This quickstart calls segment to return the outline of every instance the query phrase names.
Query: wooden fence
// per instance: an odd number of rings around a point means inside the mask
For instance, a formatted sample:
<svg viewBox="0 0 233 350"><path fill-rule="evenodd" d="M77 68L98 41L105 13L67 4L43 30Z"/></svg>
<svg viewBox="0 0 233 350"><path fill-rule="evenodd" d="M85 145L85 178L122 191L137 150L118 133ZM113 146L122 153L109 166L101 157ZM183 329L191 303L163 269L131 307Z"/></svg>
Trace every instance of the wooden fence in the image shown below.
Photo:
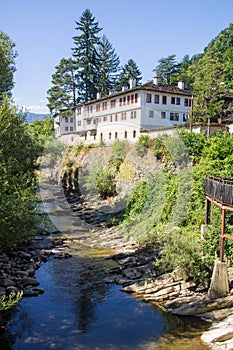
<svg viewBox="0 0 233 350"><path fill-rule="evenodd" d="M215 200L224 205L231 206L233 206L233 179L216 177L207 175L205 178L204 183L204 189L205 195Z"/></svg>

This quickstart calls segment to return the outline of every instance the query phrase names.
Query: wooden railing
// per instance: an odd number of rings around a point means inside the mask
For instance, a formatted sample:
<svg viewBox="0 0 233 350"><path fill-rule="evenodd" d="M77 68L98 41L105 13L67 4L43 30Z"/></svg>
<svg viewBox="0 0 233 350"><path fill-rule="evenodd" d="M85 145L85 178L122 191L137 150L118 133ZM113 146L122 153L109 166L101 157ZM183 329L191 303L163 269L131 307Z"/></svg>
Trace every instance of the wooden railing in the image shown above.
<svg viewBox="0 0 233 350"><path fill-rule="evenodd" d="M226 205L233 206L233 179L227 178L222 178L208 175L205 177L204 184L204 191L205 195L211 198L224 205Z"/></svg>

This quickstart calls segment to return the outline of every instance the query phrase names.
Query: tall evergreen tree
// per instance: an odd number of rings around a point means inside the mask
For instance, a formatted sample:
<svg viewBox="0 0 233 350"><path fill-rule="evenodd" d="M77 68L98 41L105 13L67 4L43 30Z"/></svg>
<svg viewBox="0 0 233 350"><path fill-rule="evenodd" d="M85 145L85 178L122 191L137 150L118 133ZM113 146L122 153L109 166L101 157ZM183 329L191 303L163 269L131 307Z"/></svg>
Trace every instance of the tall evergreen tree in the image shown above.
<svg viewBox="0 0 233 350"><path fill-rule="evenodd" d="M103 35L100 40L98 47L99 63L99 69L98 76L99 74L98 85L98 91L103 95L107 95L110 91L114 89L116 84L116 74L118 71L119 67L119 63L120 63L118 55L116 53L114 48L105 35Z"/></svg>
<svg viewBox="0 0 233 350"><path fill-rule="evenodd" d="M140 69L138 67L136 63L133 59L129 59L127 63L123 66L121 72L119 76L118 82L118 86L119 90L122 86L128 86L129 84L129 79L132 78L136 80L136 85L138 85L142 78Z"/></svg>
<svg viewBox="0 0 233 350"><path fill-rule="evenodd" d="M76 66L76 62L70 58L68 59L63 58L60 62L55 68L56 70L52 77L52 87L47 91L48 97L47 97L49 102L48 107L51 112L55 112L61 109L67 108L67 109L75 107L77 100L77 94L76 73L77 71Z"/></svg>
<svg viewBox="0 0 233 350"><path fill-rule="evenodd" d="M162 57L158 62L158 64L154 70L152 71L156 73L156 74L160 83L165 85L169 85L173 83L177 80L177 66L176 55L172 54L174 55L170 55L167 57Z"/></svg>
<svg viewBox="0 0 233 350"><path fill-rule="evenodd" d="M73 37L74 42L73 55L78 65L78 70L80 93L82 98L82 102L86 102L96 98L98 77L98 66L99 66L97 50L97 46L99 42L99 38L97 34L102 30L98 25L98 22L95 22L95 18L92 14L88 8L82 14L79 22L76 22L77 25L76 29L80 35Z"/></svg>
<svg viewBox="0 0 233 350"><path fill-rule="evenodd" d="M1 31L0 32L0 101L1 103L3 98L2 95L3 93L8 94L6 95L11 96L11 91L14 86L13 76L15 71L16 71L15 63L15 59L17 56L17 54L15 50L15 45L11 40L7 34Z"/></svg>

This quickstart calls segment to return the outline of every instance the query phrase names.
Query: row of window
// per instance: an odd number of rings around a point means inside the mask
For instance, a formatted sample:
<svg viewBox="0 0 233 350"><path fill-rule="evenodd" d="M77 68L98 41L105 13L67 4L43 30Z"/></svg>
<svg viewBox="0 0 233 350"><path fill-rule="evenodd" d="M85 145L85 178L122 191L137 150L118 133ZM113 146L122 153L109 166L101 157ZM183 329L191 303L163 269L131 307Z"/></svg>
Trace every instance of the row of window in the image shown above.
<svg viewBox="0 0 233 350"><path fill-rule="evenodd" d="M70 117L65 117L65 123L69 123L67 122L73 123L74 122L74 118L72 117L68 118Z"/></svg>
<svg viewBox="0 0 233 350"><path fill-rule="evenodd" d="M133 104L138 102L138 94L133 94L131 95L125 96L121 98L119 98L119 106L121 106ZM102 110L107 110L108 106L108 102L106 100L105 102L99 103L95 105L95 111L98 112ZM111 100L110 101L110 108L116 108L117 99L113 99ZM86 110L88 114L94 112L94 106L87 106L87 108ZM81 108L78 108L77 113L79 116L81 113Z"/></svg>
<svg viewBox="0 0 233 350"><path fill-rule="evenodd" d="M114 138L117 139L118 137L118 132L112 133L113 132L109 132L108 137L110 141L113 137ZM127 139L128 137L128 131L124 131L124 138ZM133 130L132 137L135 138L136 138L136 132L137 131ZM101 132L100 137L102 139L103 139L103 135Z"/></svg>
<svg viewBox="0 0 233 350"><path fill-rule="evenodd" d="M120 114L119 114L104 116L102 118L100 117L98 118L98 122L105 122L109 121L110 122L114 122L114 121L116 122L121 120L122 121L126 120L127 118L127 114L128 113L124 112ZM137 117L137 111L131 111L130 114L130 119L136 119Z"/></svg>
<svg viewBox="0 0 233 350"><path fill-rule="evenodd" d="M74 131L74 130L73 126L68 127L67 125L65 128L66 133L67 132L70 131L70 132Z"/></svg>
<svg viewBox="0 0 233 350"><path fill-rule="evenodd" d="M174 112L170 112L170 114L169 115L169 119L172 121L178 121L180 120L179 115L180 117L179 113ZM167 119L167 113L169 113L169 112L167 112L161 111L160 117L162 118L160 119ZM188 114L183 113L182 116L182 121L187 121L189 116L188 115ZM149 118L154 118L155 114L154 115L154 110L149 110Z"/></svg>
<svg viewBox="0 0 233 350"><path fill-rule="evenodd" d="M166 95L161 96L157 94L153 95L148 93L146 96L146 102L148 103L152 103L152 97L153 99L154 104L158 104L161 103L166 106L168 98ZM173 97L172 95L171 100L171 104L176 105L181 105L181 98L179 97ZM189 107L191 107L191 99L185 98L184 101L184 106Z"/></svg>

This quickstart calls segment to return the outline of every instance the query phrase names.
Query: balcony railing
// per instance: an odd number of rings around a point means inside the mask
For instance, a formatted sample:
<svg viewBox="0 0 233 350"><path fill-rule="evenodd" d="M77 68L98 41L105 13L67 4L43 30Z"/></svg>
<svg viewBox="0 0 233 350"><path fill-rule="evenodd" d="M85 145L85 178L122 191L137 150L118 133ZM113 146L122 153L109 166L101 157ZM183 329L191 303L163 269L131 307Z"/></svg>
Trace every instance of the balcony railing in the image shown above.
<svg viewBox="0 0 233 350"><path fill-rule="evenodd" d="M224 205L233 206L233 179L231 178L223 178L212 176L207 175L205 178L204 183L204 189L205 195L211 198Z"/></svg>

